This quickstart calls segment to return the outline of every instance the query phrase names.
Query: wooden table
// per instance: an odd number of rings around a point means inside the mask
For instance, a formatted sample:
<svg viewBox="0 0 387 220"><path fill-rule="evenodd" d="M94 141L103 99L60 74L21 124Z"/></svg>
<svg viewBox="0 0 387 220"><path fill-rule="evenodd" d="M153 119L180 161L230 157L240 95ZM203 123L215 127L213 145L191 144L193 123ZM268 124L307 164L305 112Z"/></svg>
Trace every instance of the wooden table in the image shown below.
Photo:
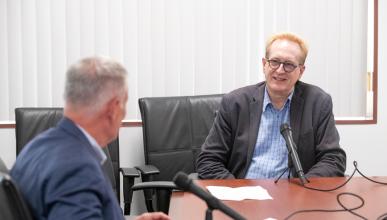
<svg viewBox="0 0 387 220"><path fill-rule="evenodd" d="M232 201L224 201L224 203L240 213L248 219L264 219L268 218L283 219L296 211L304 209L343 209L338 203L336 198L339 193L346 192L354 193L362 197L366 203L360 209L353 211L369 219L376 219L384 213L387 213L387 185L382 185L371 182L362 177L354 177L348 184L337 190L330 192L321 192L307 189L299 185L298 179L282 179L276 184L271 180L249 180L245 179L231 180L195 180L197 184L203 187L211 185L216 186L227 186L231 187L250 186L261 186L266 189L273 198L273 200L254 200ZM207 207L205 203L194 195L188 192L173 192L170 205L169 215L175 220L197 220L204 219ZM295 215L290 219L361 219L347 212L342 211L326 213L321 212L303 213ZM339 177L335 178L311 178L307 186L316 188L327 189L333 188L345 182L348 177ZM362 202L357 198L344 195L341 200L349 208L359 206ZM213 211L213 220L230 219L229 217L218 211ZM387 182L387 177L370 177L373 179L382 182Z"/></svg>

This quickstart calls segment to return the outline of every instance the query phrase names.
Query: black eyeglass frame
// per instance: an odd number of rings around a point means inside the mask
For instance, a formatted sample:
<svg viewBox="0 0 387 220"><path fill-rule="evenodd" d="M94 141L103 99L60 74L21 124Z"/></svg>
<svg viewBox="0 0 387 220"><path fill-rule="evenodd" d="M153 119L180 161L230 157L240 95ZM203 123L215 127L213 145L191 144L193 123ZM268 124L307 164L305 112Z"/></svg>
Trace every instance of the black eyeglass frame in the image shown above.
<svg viewBox="0 0 387 220"><path fill-rule="evenodd" d="M265 59L268 63L270 68L272 68L274 70L278 69L282 65L284 70L286 73L290 73L294 71L297 67L300 67L304 65L302 64L300 64L296 65L292 63L288 62L283 62L273 59L269 59L265 58ZM274 63L278 63L278 65L273 65L273 61Z"/></svg>

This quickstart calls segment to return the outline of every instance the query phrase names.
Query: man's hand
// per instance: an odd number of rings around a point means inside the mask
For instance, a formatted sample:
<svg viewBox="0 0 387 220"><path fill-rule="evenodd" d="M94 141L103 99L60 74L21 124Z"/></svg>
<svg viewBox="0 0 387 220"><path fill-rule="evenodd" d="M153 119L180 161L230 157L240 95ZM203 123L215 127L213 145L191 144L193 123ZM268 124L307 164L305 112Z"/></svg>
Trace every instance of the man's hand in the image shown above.
<svg viewBox="0 0 387 220"><path fill-rule="evenodd" d="M161 212L154 212L150 213L145 213L135 218L135 220L170 220L170 217L165 214Z"/></svg>

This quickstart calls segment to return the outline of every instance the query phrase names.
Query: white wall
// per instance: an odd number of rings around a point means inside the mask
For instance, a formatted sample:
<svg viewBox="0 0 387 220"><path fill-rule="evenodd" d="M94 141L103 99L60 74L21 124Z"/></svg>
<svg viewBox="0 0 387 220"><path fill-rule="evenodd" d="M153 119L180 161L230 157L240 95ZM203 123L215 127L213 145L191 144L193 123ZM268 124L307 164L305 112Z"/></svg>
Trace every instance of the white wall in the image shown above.
<svg viewBox="0 0 387 220"><path fill-rule="evenodd" d="M384 21L387 21L387 1L379 1L379 57L378 74L379 78L378 89L378 123L375 125L338 125L341 138L341 144L347 153L347 173L351 173L353 169L352 161L357 160L359 169L365 174L372 176L387 176L387 110L387 62L384 61L387 59L387 26ZM120 132L120 154L121 166L126 167L131 167L138 164L142 164L144 160L142 145L142 132L141 128L122 128ZM13 129L0 129L0 156L10 168L15 160L15 137ZM145 209L138 201L142 199L140 194L136 192L135 197L136 202L133 207L136 213L140 212Z"/></svg>

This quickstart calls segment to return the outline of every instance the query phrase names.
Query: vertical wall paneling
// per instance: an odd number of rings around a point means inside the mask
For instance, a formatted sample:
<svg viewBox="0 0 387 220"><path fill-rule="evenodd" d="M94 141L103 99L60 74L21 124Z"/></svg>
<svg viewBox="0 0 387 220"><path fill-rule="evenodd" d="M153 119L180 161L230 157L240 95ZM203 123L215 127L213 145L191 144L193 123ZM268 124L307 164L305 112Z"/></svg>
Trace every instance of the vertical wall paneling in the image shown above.
<svg viewBox="0 0 387 220"><path fill-rule="evenodd" d="M152 77L152 65L149 65L153 62L152 57L152 45L151 41L152 37L151 22L151 0L141 0L137 2L138 6L138 15L137 38L138 48L137 52L138 60L138 69L137 67L138 75L137 87L138 91L138 97L142 97L158 96L160 94L153 94L153 86L154 80ZM133 97L136 99L137 97Z"/></svg>
<svg viewBox="0 0 387 220"><path fill-rule="evenodd" d="M47 107L52 105L52 93L53 93L51 84L52 72L52 59L51 28L51 10L50 12L51 0L36 0L36 21L37 37L36 35L37 43L37 90L38 98L37 106ZM11 71L9 74L13 74ZM17 106L11 106L12 108Z"/></svg>
<svg viewBox="0 0 387 220"><path fill-rule="evenodd" d="M223 17L222 21L222 36L223 38L221 48L222 46L222 55L221 53L222 59L222 90L230 91L236 88L236 83L235 79L236 79L244 73L236 73L236 63L235 63L237 56L237 46L236 37L237 15L234 10L237 3L233 0L224 0L223 3L222 11ZM230 16L223 16L228 14Z"/></svg>
<svg viewBox="0 0 387 220"><path fill-rule="evenodd" d="M52 46L51 55L51 64L52 62L51 71L51 86L50 91L57 91L52 93L52 100L51 102L53 106L58 107L63 106L63 95L65 75L65 71L67 67L66 42L66 13L64 9L66 8L66 0L54 0L55 4L51 4L51 9L50 7L51 15L51 35L50 33Z"/></svg>
<svg viewBox="0 0 387 220"><path fill-rule="evenodd" d="M352 53L351 42L352 39L348 38L348 34L352 32L352 28L351 15L349 12L342 12L342 9L347 7L352 8L352 4L348 5L347 6L348 0L343 0L345 1L340 1L339 8L340 6L340 12L338 18L340 22L339 37L339 47L337 51L339 55L339 59L340 65L338 66L338 70L337 74L339 83L344 80L348 77L347 72L351 71L350 58L345 52ZM335 100L336 106L334 106L338 115L342 114L344 110L349 105L347 97L344 90L339 90L337 95L337 99ZM342 100L341 103L337 101ZM349 24L345 22L351 22Z"/></svg>
<svg viewBox="0 0 387 220"><path fill-rule="evenodd" d="M96 26L99 26L97 18L100 16L96 13L98 2L99 4L98 0L83 0L79 1L80 5L80 57L84 57L96 54L96 50L102 47L102 45L96 45L97 43L96 38L99 36L96 36ZM105 45L108 42L104 42Z"/></svg>
<svg viewBox="0 0 387 220"><path fill-rule="evenodd" d="M21 27L22 35L21 33L22 57L22 86L23 106L36 106L37 100L37 68L37 48L36 41L37 43L36 34L36 13L35 0L30 0L21 5Z"/></svg>
<svg viewBox="0 0 387 220"><path fill-rule="evenodd" d="M0 0L0 82L2 82L2 86L0 86L0 106L4 106L0 110L0 120L6 121L10 119L9 110L9 83L8 71L9 73L8 66L8 32L7 28L8 18L8 10L7 4L9 3L5 0Z"/></svg>
<svg viewBox="0 0 387 220"><path fill-rule="evenodd" d="M368 6L367 1L355 1L352 12L353 30L351 36L353 39L351 47L352 47L352 57L353 61L352 63L351 76L347 79L355 78L355 80L349 80L351 83L351 88L347 90L353 92L348 92L348 97L358 97L350 99L349 106L353 107L347 110L353 114L366 115L366 99L367 93L363 93L367 90L367 61L366 57L367 51L367 44L362 42L367 42L367 18L367 10Z"/></svg>
<svg viewBox="0 0 387 220"><path fill-rule="evenodd" d="M80 44L81 38L81 22L80 15L81 17L80 2L82 1L76 0L66 0L66 16L66 34L66 55L67 65L69 65L75 62L81 56L80 54L81 48Z"/></svg>
<svg viewBox="0 0 387 220"><path fill-rule="evenodd" d="M164 34L165 38L164 48L165 54L165 58L164 79L159 81L165 84L165 96L175 96L180 94L180 85L181 57L181 27L180 12L181 0L165 0L164 9L164 14L165 18L164 22L165 28Z"/></svg>
<svg viewBox="0 0 387 220"><path fill-rule="evenodd" d="M180 68L179 95L194 95L194 86L195 82L194 77L196 71L195 68L195 49L194 51L195 45L195 16L194 12L196 0L180 0L179 10L180 12L179 16L180 24L180 37L181 35L180 44L180 52L179 50L180 58Z"/></svg>
<svg viewBox="0 0 387 220"><path fill-rule="evenodd" d="M138 52L138 36L137 32L138 28L138 19L139 13L137 0L123 0L122 3L122 7L123 29L123 39L122 43L123 53L123 62L129 74L128 76L129 90L129 97L127 105L127 118L134 119L139 118L137 107L138 88Z"/></svg>
<svg viewBox="0 0 387 220"><path fill-rule="evenodd" d="M13 115L13 108L16 106L22 106L23 102L23 78L22 74L23 70L22 41L22 36L21 5L21 0L15 0L13 1L7 1L7 29L8 37L7 35L8 43L8 71L13 74L8 74L9 92L9 106L4 106L4 108L8 108L9 115Z"/></svg>
<svg viewBox="0 0 387 220"><path fill-rule="evenodd" d="M323 78L320 80L323 80L325 88L328 91L332 94L338 94L342 83L340 82L339 78L341 74L340 66L341 62L340 57L341 46L340 39L338 40L334 39L338 36L332 33L340 33L341 25L342 20L337 18L340 16L340 6L325 3L324 6L328 11L322 14L326 16L328 12L333 16L327 16L326 22L321 24L324 28L324 30L326 33L329 26L330 30L329 33L333 34L326 34L322 40L324 41L319 44L316 41L315 45L320 48L311 48L311 54L310 59L307 60L309 64L319 60L316 52L320 49L324 49L325 56L324 60L325 66L321 66L320 68L324 68L323 73ZM336 96L332 96L333 101L335 110L337 110L340 104L336 98ZM309 71L308 70L309 74L315 74ZM338 68L329 68L333 66ZM320 66L315 64L314 64L314 66ZM322 44L325 47L321 47ZM318 10L318 7L315 9ZM321 11L319 14L321 15Z"/></svg>
<svg viewBox="0 0 387 220"><path fill-rule="evenodd" d="M124 22L123 17L123 13L122 9L124 0L112 0L108 2L109 15L109 19L108 27L107 31L109 35L108 34L109 50L110 48L109 55L112 57L118 60L123 61L123 24Z"/></svg>
<svg viewBox="0 0 387 220"><path fill-rule="evenodd" d="M166 59L166 24L165 1L162 0L158 1L150 1L150 57L152 64L148 63L150 67L150 77L152 80L152 96L165 96L166 87L165 80L172 80L167 78L166 79L166 67L165 63Z"/></svg>
<svg viewBox="0 0 387 220"><path fill-rule="evenodd" d="M94 53L99 55L106 56L112 56L110 53L110 45L111 47L110 35L113 29L120 28L119 24L115 23L112 19L113 16L110 9L117 2L112 0L111 1L107 0L95 0L94 19L92 16L90 20L93 20L95 29L94 28L95 33L93 33L94 37L95 43L94 47L95 49ZM119 39L117 34L113 39L119 43ZM119 14L119 12L115 10L114 14ZM118 57L113 57L116 59Z"/></svg>
<svg viewBox="0 0 387 220"><path fill-rule="evenodd" d="M234 66L232 70L234 73L234 87L229 89L229 91L238 87L246 86L247 82L247 77L248 79L246 60L248 60L248 55L246 54L247 48L248 22L246 22L246 16L249 16L246 12L246 0L242 0L240 1L233 1L233 10L229 13L233 14L234 19L235 18L234 29L233 33L235 37L234 41L235 51L233 55L233 60ZM228 17L228 14L224 14L223 17ZM223 26L227 26L227 22L226 24Z"/></svg>
<svg viewBox="0 0 387 220"><path fill-rule="evenodd" d="M129 100L127 106L127 119L136 120L140 119L137 101L139 97L194 95L225 93L237 88L264 80L262 69L262 61L266 39L275 32L291 31L301 35L308 41L310 51L306 64L306 70L302 80L320 86L332 95L335 115L360 117L366 115L367 94L367 42L370 42L367 35L368 2L349 0L334 1L308 0L209 0L67 0L0 0L0 79L3 85L0 89L1 105L0 120L13 120L14 108L20 106L63 106L63 92L65 71L70 64L83 57L95 55L109 56L123 62L129 73Z"/></svg>

